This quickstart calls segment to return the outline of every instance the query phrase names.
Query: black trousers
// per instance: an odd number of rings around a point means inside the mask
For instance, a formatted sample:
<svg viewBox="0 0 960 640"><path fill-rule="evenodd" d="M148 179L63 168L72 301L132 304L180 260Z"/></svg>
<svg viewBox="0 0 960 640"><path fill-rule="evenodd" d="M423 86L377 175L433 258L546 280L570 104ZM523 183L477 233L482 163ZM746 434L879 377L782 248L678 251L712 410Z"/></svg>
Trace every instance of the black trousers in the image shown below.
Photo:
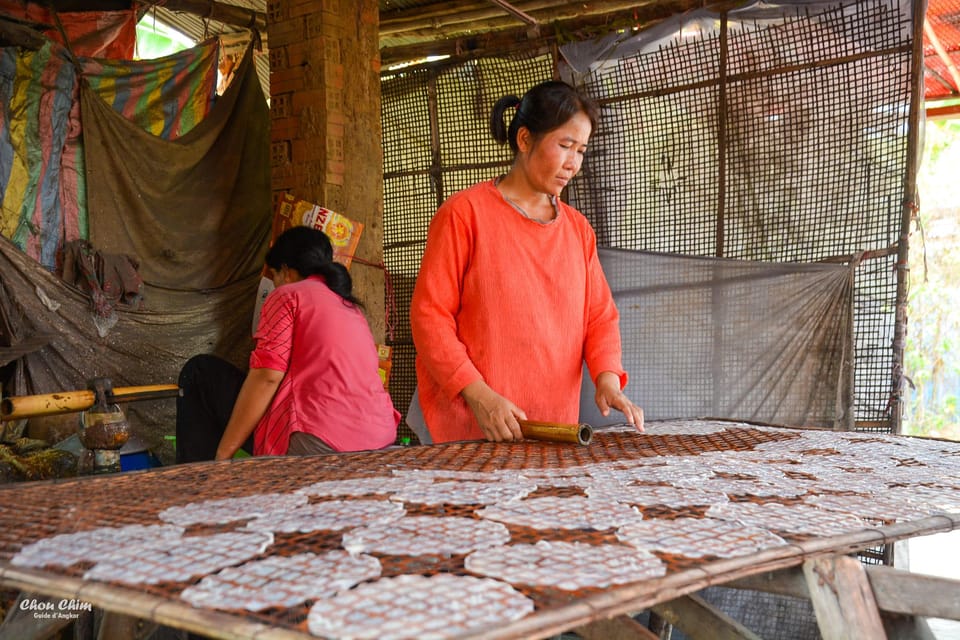
<svg viewBox="0 0 960 640"><path fill-rule="evenodd" d="M214 459L219 442L225 430L246 375L247 374L230 363L216 356L203 354L192 357L181 370L178 383L183 393L177 400L176 437L176 463L187 463ZM249 453L253 453L253 436L251 435L244 444L242 448Z"/></svg>

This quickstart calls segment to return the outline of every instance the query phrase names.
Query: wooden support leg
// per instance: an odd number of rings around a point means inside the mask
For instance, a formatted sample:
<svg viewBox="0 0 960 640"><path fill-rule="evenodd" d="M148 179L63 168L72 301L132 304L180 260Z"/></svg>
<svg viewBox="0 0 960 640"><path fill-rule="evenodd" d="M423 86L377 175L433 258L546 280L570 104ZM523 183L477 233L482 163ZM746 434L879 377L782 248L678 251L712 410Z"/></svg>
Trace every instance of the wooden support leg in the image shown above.
<svg viewBox="0 0 960 640"><path fill-rule="evenodd" d="M159 625L135 617L109 612L104 612L100 625L97 640L140 640L148 637Z"/></svg>
<svg viewBox="0 0 960 640"><path fill-rule="evenodd" d="M672 635L672 625L667 621L651 610L649 614L648 628L661 640L670 640Z"/></svg>
<svg viewBox="0 0 960 640"><path fill-rule="evenodd" d="M689 595L652 607L654 612L693 640L761 640L758 636L726 614L711 606L697 595Z"/></svg>
<svg viewBox="0 0 960 640"><path fill-rule="evenodd" d="M629 616L623 615L612 619L597 621L577 628L573 631L585 640L659 640L659 637Z"/></svg>
<svg viewBox="0 0 960 640"><path fill-rule="evenodd" d="M803 569L811 599L823 640L882 640L887 637L883 627L878 608L863 565L859 560L844 555L811 559L804 563Z"/></svg>

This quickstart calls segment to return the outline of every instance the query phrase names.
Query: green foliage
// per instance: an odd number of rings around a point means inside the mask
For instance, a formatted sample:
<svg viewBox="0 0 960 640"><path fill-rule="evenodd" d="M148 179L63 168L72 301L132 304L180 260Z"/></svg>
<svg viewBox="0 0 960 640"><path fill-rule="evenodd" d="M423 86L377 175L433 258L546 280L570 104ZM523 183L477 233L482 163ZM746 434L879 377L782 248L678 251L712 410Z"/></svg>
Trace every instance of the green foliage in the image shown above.
<svg viewBox="0 0 960 640"><path fill-rule="evenodd" d="M928 122L925 133L925 149L918 179L920 206L917 224L911 236L910 263L911 283L908 301L908 325L903 369L911 383L904 390L904 433L960 440L960 412L957 407L960 390L960 314L955 310L960 309L960 254L955 250L960 243L960 187L957 183L956 168L960 162L960 120Z"/></svg>
<svg viewBox="0 0 960 640"><path fill-rule="evenodd" d="M148 13L136 26L136 58L143 60L153 59L171 55L195 45L187 36L161 22L156 21L152 14Z"/></svg>

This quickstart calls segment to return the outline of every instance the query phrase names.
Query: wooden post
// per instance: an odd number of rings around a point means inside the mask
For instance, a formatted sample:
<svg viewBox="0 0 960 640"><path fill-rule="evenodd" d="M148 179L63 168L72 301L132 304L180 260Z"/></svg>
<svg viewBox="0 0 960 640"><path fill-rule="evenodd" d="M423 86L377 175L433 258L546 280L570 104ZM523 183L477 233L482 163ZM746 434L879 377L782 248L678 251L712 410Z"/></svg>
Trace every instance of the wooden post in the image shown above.
<svg viewBox="0 0 960 640"><path fill-rule="evenodd" d="M607 620L598 621L579 627L574 630L576 634L586 640L659 640L659 637L629 616L624 615Z"/></svg>
<svg viewBox="0 0 960 640"><path fill-rule="evenodd" d="M694 640L761 640L758 636L738 622L709 604L697 595L689 595L651 607L652 611Z"/></svg>
<svg viewBox="0 0 960 640"><path fill-rule="evenodd" d="M807 561L802 566L823 640L857 640L862 639L881 640L887 638L880 616L879 611L862 562L847 556L818 557Z"/></svg>

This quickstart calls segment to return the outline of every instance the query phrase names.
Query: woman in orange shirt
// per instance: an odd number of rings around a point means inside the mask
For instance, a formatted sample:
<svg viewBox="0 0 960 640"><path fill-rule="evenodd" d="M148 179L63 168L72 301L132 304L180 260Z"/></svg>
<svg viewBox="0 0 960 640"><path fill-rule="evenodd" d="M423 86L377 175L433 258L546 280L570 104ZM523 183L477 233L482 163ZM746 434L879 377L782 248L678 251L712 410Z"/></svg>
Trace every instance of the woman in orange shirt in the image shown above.
<svg viewBox="0 0 960 640"><path fill-rule="evenodd" d="M598 258L595 234L583 215L559 199L560 193L580 169L589 138L596 127L598 109L594 103L563 82L549 81L531 88L523 97L505 96L496 103L491 114L491 133L500 144L509 143L515 157L508 174L458 192L442 204L432 221L409 313L417 355L418 395L426 425L434 442L475 439L506 441L522 439L518 419L577 423L582 369L585 361L597 388L595 400L603 416L612 408L623 412L627 422L643 431L643 412L622 392L628 378L622 367L618 314ZM503 122L506 109L516 109L508 126Z"/></svg>

